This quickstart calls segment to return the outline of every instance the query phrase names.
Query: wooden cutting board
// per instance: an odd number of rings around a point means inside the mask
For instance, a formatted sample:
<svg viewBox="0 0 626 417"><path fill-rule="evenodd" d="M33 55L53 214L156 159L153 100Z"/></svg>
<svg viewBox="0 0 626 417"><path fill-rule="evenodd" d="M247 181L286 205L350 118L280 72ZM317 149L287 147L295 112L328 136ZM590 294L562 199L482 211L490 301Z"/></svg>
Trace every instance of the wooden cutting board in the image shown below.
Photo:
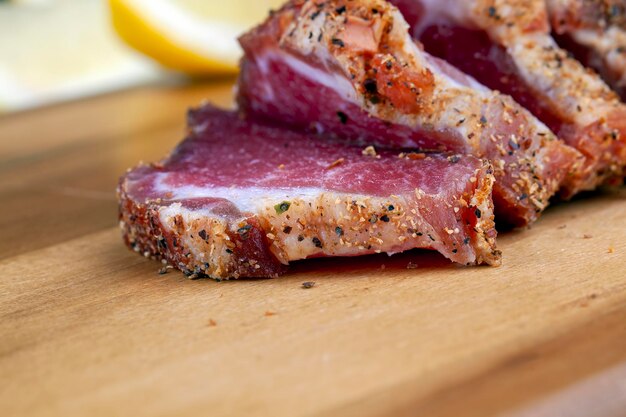
<svg viewBox="0 0 626 417"><path fill-rule="evenodd" d="M224 106L232 103L232 80L185 87L150 87L0 118L0 414L4 416L194 416L415 415L426 416L626 416L626 190L603 191L550 209L532 229L502 234L499 243L504 253L503 267L456 267L437 255L422 250L401 255L299 262L284 279L221 282L187 280L178 272L158 275L159 265L125 249L117 229L115 187L118 176L140 160L157 160L184 135L184 109L206 97ZM315 281L313 289L301 288L304 281ZM406 269L409 262L418 264L418 269Z"/></svg>

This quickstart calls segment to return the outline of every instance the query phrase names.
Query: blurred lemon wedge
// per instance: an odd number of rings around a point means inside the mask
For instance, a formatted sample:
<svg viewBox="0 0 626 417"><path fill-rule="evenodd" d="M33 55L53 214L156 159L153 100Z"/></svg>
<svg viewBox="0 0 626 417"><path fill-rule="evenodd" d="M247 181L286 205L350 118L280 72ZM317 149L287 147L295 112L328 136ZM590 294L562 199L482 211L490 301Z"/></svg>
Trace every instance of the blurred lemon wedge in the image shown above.
<svg viewBox="0 0 626 417"><path fill-rule="evenodd" d="M167 68L195 75L235 73L241 53L237 37L265 18L271 8L279 6L283 0L109 0L113 26L121 38L130 46L154 59Z"/></svg>

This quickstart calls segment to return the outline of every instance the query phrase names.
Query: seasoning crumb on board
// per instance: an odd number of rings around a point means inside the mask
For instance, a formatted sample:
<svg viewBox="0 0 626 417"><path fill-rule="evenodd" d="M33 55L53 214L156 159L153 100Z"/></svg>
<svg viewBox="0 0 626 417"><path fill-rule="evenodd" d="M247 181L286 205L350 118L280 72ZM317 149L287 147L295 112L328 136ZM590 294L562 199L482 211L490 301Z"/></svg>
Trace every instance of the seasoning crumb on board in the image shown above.
<svg viewBox="0 0 626 417"><path fill-rule="evenodd" d="M267 317L273 316L277 314L277 313L273 311L268 310L263 314Z"/></svg>
<svg viewBox="0 0 626 417"><path fill-rule="evenodd" d="M217 322L213 319L209 319L208 323L208 327L213 327L217 326Z"/></svg>
<svg viewBox="0 0 626 417"><path fill-rule="evenodd" d="M315 282L309 281L302 283L302 288L307 289L308 289L312 288L315 284Z"/></svg>
<svg viewBox="0 0 626 417"><path fill-rule="evenodd" d="M614 253L614 251L613 247L609 247L607 252L610 254Z"/></svg>
<svg viewBox="0 0 626 417"><path fill-rule="evenodd" d="M592 235L588 234L584 234L583 237L583 239L591 239L592 237Z"/></svg>
<svg viewBox="0 0 626 417"><path fill-rule="evenodd" d="M163 275L168 273L170 269L173 269L173 266L169 265L167 265L160 269L159 269L158 273L159 275Z"/></svg>

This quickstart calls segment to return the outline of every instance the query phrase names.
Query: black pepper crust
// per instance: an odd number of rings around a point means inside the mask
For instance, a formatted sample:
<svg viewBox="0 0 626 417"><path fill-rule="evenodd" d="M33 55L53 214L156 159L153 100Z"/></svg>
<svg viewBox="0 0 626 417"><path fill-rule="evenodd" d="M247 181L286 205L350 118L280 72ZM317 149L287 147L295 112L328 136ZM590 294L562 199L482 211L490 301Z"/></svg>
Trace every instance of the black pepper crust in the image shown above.
<svg viewBox="0 0 626 417"><path fill-rule="evenodd" d="M242 213L228 202L229 210L222 206L211 210L204 199L172 200L168 197L146 200L142 197L129 195L126 177L121 180L118 190L120 224L125 242L130 248L146 257L162 261L182 271L190 278L211 277L217 280L244 277L276 277L285 271L289 261L310 256L336 256L346 248L354 247L358 254L406 250L418 247L437 250L453 261L469 265L476 264L500 265L500 253L496 248L496 235L491 194L494 179L488 164L483 161L483 167L476 170L467 191L438 209L454 211L454 219L440 223L431 217L425 222L421 221L420 210L429 211L433 204L418 204L419 200L433 198L419 189L407 196L377 199L368 197L358 202L350 196L335 199L332 195L325 203L319 200L315 203L300 201L271 203L255 215ZM287 256L286 248L300 252L295 256ZM449 158L450 165L456 163L454 158ZM306 245L316 249L307 252ZM288 239L291 234L298 242Z"/></svg>
<svg viewBox="0 0 626 417"><path fill-rule="evenodd" d="M218 266L198 262L196 257L190 255L192 250L185 245L183 221L179 220L179 227L171 230L163 225L159 216L159 209L164 206L156 202L137 203L130 198L124 188L124 178L118 185L119 219L124 241L129 248L151 259L164 261L180 270L189 278L198 278L207 277L219 280L231 278L256 277L276 278L288 269L269 251L269 243L256 217L247 218L244 225L238 228L236 233L228 233L231 244L226 251L230 256L228 261ZM202 238L203 233L206 237L207 230L202 229L196 233Z"/></svg>
<svg viewBox="0 0 626 417"><path fill-rule="evenodd" d="M405 23L397 10L390 3L379 0L361 0L295 1L288 2L265 22L240 39L246 53L240 74L238 102L243 113L265 112L262 93L255 86L269 81L261 80L256 62L264 57L263 49L289 55L309 65L342 75L349 80L357 94L355 103L375 119L420 131L434 142L448 135L463 143L455 152L467 153L492 161L497 180L494 194L498 194L498 221L515 226L523 226L533 223L563 183L567 182L581 163L582 155L561 141L545 126L510 98L495 92L479 93L467 86L458 87L441 76L443 63L435 65L418 50L412 51L407 45L412 42L408 32L402 29ZM333 112L333 123L320 122L326 132L344 135L343 125L357 126L366 123L358 119L362 111L350 112L342 110ZM520 30L531 30L546 21L525 13ZM500 15L495 1L477 1L490 19ZM364 142L384 147L397 145L369 136ZM428 151L443 149L422 146L418 143L409 146ZM308 42L319 34L318 42ZM371 36L364 37L355 35L363 32ZM453 69L445 66L448 76ZM451 107L457 114L450 115ZM454 75L463 79L463 73Z"/></svg>
<svg viewBox="0 0 626 417"><path fill-rule="evenodd" d="M568 50L575 58L586 66L595 70L613 89L621 97L622 101L626 100L626 0L546 0L554 35L560 46Z"/></svg>
<svg viewBox="0 0 626 417"><path fill-rule="evenodd" d="M587 28L596 30L615 26L626 30L626 1L620 0L547 0L547 4L550 12L554 29L559 33L563 33L569 29Z"/></svg>

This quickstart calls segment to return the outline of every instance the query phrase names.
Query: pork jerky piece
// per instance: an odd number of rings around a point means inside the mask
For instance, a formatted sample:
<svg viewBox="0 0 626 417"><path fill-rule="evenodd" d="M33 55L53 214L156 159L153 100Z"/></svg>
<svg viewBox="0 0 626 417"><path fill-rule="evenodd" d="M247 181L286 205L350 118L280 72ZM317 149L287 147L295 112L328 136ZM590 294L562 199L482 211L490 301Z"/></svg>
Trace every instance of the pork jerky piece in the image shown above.
<svg viewBox="0 0 626 417"><path fill-rule="evenodd" d="M270 118L349 140L392 148L414 148L465 153L492 160L495 172L494 198L498 220L516 225L532 223L558 188L579 155L557 139L548 128L510 98L488 89L444 62L423 52L410 36L407 25L399 11L387 2L378 0L355 0L351 1L292 1L276 12L263 24L242 37L240 41L245 51L239 83L238 103L247 114Z"/></svg>
<svg viewBox="0 0 626 417"><path fill-rule="evenodd" d="M496 249L491 193L494 180L489 164L471 156L435 155L415 158L399 157L397 152L363 153L363 149L329 141L279 128L243 120L236 114L208 106L190 113L190 135L163 162L135 167L122 178L119 186L120 218L125 241L134 250L147 256L163 260L191 275L220 279L242 277L274 277L283 272L290 261L321 256L352 256L383 252L393 253L415 248L435 249L452 261L462 264L499 264L501 254Z"/></svg>
<svg viewBox="0 0 626 417"><path fill-rule="evenodd" d="M626 0L547 0L550 20L558 44L572 53L578 60L598 71L608 84L620 95L622 99L626 99Z"/></svg>
<svg viewBox="0 0 626 417"><path fill-rule="evenodd" d="M567 198L582 190L590 190L601 184L621 181L626 161L626 107L597 74L589 70L558 46L550 34L546 6L543 0L392 0L411 18L415 34L429 52L448 61L490 87L509 94L543 121L564 141L581 152L586 158L576 173L569 178L561 194Z"/></svg>

